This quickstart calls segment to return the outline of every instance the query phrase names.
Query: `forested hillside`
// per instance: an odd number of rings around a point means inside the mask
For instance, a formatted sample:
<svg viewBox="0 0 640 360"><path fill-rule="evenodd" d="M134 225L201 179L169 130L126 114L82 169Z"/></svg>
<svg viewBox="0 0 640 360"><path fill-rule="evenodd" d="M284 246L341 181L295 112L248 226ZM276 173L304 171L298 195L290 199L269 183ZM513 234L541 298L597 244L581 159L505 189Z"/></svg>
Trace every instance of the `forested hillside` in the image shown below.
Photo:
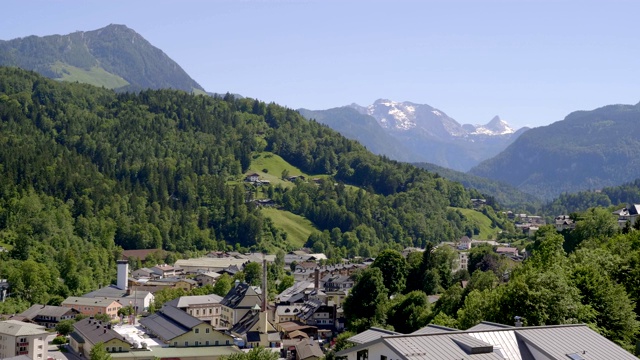
<svg viewBox="0 0 640 360"><path fill-rule="evenodd" d="M476 176L428 163L414 163L413 165L431 172L436 173L452 181L460 183L468 189L472 197L482 198L486 198L489 204L495 208L500 207L515 211L520 210L530 213L535 213L540 205L540 200L531 194L525 193L508 184L486 178Z"/></svg>
<svg viewBox="0 0 640 360"><path fill-rule="evenodd" d="M565 192L569 193L591 189L599 189L606 186L615 186L639 178L640 155L634 150L639 146L640 132L640 104L637 105L610 105L590 111L578 111L570 114L563 120L552 124L527 131L505 150L497 156L482 163L469 172L474 175L485 177L508 183L523 191L547 200L551 199Z"/></svg>
<svg viewBox="0 0 640 360"><path fill-rule="evenodd" d="M474 230L460 212L446 207L468 207L469 196L463 187L420 169L378 157L325 126L305 120L296 111L250 99L217 98L170 90L149 90L136 94L115 92L89 85L57 82L16 68L0 68L0 245L10 250L0 254L0 278L8 278L23 301L44 303L111 283L115 269L114 262L121 249L160 248L181 253L236 247L257 250L290 249L286 234L249 201L251 190L240 181L257 153L267 151L278 155L308 174L323 174L326 180L319 185L297 181L293 187L275 186L261 190L291 212L305 216L322 232L311 236L307 245L326 252L331 260L354 255L369 255L387 247L424 246L428 243L455 239Z"/></svg>
<svg viewBox="0 0 640 360"><path fill-rule="evenodd" d="M581 212L593 207L623 206L640 203L640 179L618 186L606 187L597 191L586 191L574 193L566 193L562 194L551 202L543 207L543 212L548 215L569 214L575 212Z"/></svg>

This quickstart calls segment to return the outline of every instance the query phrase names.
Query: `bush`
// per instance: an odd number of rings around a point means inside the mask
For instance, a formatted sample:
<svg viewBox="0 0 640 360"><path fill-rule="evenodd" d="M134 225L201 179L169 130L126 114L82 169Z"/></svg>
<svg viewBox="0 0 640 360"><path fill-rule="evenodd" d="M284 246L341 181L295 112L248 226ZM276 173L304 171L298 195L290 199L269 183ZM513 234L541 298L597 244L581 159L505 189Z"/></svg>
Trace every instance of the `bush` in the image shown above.
<svg viewBox="0 0 640 360"><path fill-rule="evenodd" d="M62 345L67 343L68 341L68 339L64 336L58 336L54 338L52 342L55 345Z"/></svg>

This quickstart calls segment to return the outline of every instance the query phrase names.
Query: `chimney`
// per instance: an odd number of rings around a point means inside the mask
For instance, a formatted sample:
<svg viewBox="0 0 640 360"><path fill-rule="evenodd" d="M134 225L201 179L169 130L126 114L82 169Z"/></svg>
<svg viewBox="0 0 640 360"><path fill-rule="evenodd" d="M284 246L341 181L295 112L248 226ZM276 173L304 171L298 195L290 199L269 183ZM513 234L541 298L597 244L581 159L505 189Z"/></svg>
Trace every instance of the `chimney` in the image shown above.
<svg viewBox="0 0 640 360"><path fill-rule="evenodd" d="M316 267L315 270L315 278L314 285L316 290L319 290L319 283L320 271L318 267Z"/></svg>
<svg viewBox="0 0 640 360"><path fill-rule="evenodd" d="M515 320L515 327L522 327L523 324L521 320L523 319L519 316L515 316L514 318Z"/></svg>
<svg viewBox="0 0 640 360"><path fill-rule="evenodd" d="M117 288L121 290L128 290L128 261L126 260L118 260L117 263Z"/></svg>
<svg viewBox="0 0 640 360"><path fill-rule="evenodd" d="M267 285L267 263L265 255L263 253L263 267L262 290L263 294L262 295L262 307L260 317L261 322L263 326L264 332L266 335L268 332L268 324L267 301L268 296Z"/></svg>

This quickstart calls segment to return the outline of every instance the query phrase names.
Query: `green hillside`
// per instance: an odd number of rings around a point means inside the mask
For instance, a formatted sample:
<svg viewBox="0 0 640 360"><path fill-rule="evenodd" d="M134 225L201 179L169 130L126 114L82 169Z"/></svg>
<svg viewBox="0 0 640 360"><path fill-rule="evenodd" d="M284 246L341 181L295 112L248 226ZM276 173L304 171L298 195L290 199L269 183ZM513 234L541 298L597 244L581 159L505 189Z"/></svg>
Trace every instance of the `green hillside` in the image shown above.
<svg viewBox="0 0 640 360"><path fill-rule="evenodd" d="M62 75L59 79L64 81L86 83L91 85L113 89L120 88L129 85L128 82L119 76L106 72L102 67L94 66L87 70L66 64L58 61L50 68L56 73Z"/></svg>
<svg viewBox="0 0 640 360"><path fill-rule="evenodd" d="M496 239L501 229L497 227L492 227L492 220L481 212L476 210L472 209L457 208L456 210L460 211L469 221L476 225L479 230L479 234L473 236L474 239L486 240L489 239Z"/></svg>
<svg viewBox="0 0 640 360"><path fill-rule="evenodd" d="M72 82L76 81L125 91L137 91L149 88L153 89L170 88L193 92L204 93L204 89L185 72L182 68L159 49L152 45L140 35L123 25L111 25L92 31L80 31L65 35L53 35L41 37L32 36L5 41L0 41L0 65L13 66L35 71L50 78Z"/></svg>
<svg viewBox="0 0 640 360"><path fill-rule="evenodd" d="M0 275L23 287L15 290L26 304L47 303L56 297L83 294L115 279L115 260L123 249L160 248L187 256L213 250L269 251L294 249L309 236L310 223L319 231L312 233L309 245L324 252L332 263L348 257L376 255L381 249L424 245L456 239L474 227L460 212L447 207L469 207L469 196L462 186L415 167L371 154L361 145L320 124L306 120L294 110L248 98L198 96L175 90L148 90L137 93L120 93L90 85L55 81L18 68L0 67L0 241L12 250L0 254ZM273 186L263 189L286 213L269 214L256 207L242 182L229 183L230 179L240 179L254 167L267 170L266 175L286 169L304 174L321 174L326 181L295 182L288 186Z"/></svg>
<svg viewBox="0 0 640 360"><path fill-rule="evenodd" d="M292 213L288 211L271 208L261 208L261 213L272 220L274 222L275 226L284 231L287 235L287 241L293 248L302 248L309 237L313 232L318 231L310 221L301 216Z"/></svg>

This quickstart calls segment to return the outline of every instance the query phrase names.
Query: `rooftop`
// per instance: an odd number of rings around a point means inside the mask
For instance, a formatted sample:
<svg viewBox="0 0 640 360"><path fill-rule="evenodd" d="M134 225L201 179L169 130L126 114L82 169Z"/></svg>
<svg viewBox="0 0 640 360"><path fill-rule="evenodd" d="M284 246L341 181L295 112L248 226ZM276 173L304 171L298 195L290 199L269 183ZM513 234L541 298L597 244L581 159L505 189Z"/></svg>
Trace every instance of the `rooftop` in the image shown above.
<svg viewBox="0 0 640 360"><path fill-rule="evenodd" d="M48 333L43 326L27 323L21 321L13 320L9 320L5 321L0 321L0 334L15 336L20 336L37 335L48 334Z"/></svg>

